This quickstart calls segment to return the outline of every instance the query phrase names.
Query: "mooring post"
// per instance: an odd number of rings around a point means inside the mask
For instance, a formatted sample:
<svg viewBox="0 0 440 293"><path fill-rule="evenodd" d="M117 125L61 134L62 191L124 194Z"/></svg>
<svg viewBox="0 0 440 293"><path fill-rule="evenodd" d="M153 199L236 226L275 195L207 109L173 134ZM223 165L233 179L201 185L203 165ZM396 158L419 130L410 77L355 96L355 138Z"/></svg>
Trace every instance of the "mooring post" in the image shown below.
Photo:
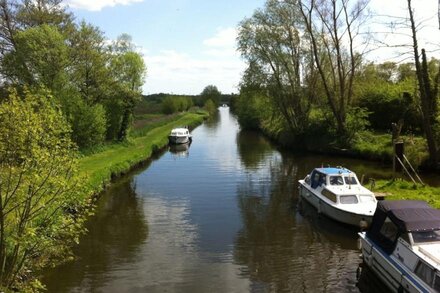
<svg viewBox="0 0 440 293"><path fill-rule="evenodd" d="M393 177L395 180L396 176L396 172L400 172L402 171L402 167L401 163L399 163L404 161L404 145L403 141L395 141L394 144L394 148L393 167ZM399 160L396 159L398 158Z"/></svg>

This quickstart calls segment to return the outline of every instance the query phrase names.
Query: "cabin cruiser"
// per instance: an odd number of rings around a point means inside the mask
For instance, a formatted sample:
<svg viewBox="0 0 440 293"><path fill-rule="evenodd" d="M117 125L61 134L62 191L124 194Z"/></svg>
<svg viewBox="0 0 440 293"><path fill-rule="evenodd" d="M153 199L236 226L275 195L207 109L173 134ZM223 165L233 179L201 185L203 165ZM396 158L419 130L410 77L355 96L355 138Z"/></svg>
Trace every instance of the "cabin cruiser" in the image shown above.
<svg viewBox="0 0 440 293"><path fill-rule="evenodd" d="M355 173L343 167L316 168L303 180L299 180L299 192L300 196L311 204L321 213L339 222L364 228L370 224L377 204L377 200L372 192L361 185Z"/></svg>
<svg viewBox="0 0 440 293"><path fill-rule="evenodd" d="M171 144L182 144L187 143L192 141L192 137L190 133L189 134L189 129L186 127L183 127L179 128L175 128L173 129L168 137L170 145Z"/></svg>
<svg viewBox="0 0 440 293"><path fill-rule="evenodd" d="M359 233L361 242L362 256L365 264L394 292L440 292L440 211L431 207L424 201L406 200L398 200L394 201L379 201L371 226L367 231Z"/></svg>

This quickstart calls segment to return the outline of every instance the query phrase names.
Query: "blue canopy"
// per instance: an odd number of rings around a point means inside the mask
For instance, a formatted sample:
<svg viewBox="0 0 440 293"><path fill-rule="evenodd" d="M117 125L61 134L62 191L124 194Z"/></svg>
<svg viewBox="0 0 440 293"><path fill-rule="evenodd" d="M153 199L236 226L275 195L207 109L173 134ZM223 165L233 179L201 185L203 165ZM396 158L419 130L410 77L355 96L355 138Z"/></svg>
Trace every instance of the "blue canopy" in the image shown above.
<svg viewBox="0 0 440 293"><path fill-rule="evenodd" d="M353 172L349 170L344 168L338 167L327 167L323 168L317 168L315 169L321 173L328 175L333 174L338 174L351 173Z"/></svg>

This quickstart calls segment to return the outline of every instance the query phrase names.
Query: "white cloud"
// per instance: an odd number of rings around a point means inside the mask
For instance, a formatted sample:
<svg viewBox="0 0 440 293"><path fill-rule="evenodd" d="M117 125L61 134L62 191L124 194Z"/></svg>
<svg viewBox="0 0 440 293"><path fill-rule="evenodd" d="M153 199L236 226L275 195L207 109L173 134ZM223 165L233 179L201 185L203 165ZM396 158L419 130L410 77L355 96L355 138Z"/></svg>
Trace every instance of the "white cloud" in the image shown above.
<svg viewBox="0 0 440 293"><path fill-rule="evenodd" d="M107 7L113 7L117 5L128 5L132 3L145 1L143 0L67 0L66 2L69 7L77 9L81 9L93 11L100 11L102 8Z"/></svg>
<svg viewBox="0 0 440 293"><path fill-rule="evenodd" d="M162 92L180 94L198 94L202 91L204 87L211 84L216 86L223 93L237 92L237 87L244 69L245 65L235 48L236 29L232 28L219 29L213 37L207 39L202 42L201 52L192 54L181 52L174 50L164 50L155 55L147 51L144 55L148 71L147 76L146 83L144 87L144 94Z"/></svg>
<svg viewBox="0 0 440 293"><path fill-rule="evenodd" d="M225 47L234 48L236 43L237 31L235 28L223 28L225 29L219 28L221 29L218 29L216 34L214 37L204 40L203 43L205 46L212 47L223 48Z"/></svg>

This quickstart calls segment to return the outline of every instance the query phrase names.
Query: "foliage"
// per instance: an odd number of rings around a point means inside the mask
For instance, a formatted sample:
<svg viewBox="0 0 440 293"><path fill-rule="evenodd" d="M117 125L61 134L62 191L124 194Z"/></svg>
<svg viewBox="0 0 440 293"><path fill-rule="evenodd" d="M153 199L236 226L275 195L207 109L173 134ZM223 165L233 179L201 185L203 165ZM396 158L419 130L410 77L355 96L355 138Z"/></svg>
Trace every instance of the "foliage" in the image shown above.
<svg viewBox="0 0 440 293"><path fill-rule="evenodd" d="M72 138L80 148L86 148L101 144L105 141L107 125L106 114L103 106L99 104L91 106L86 105L83 101L79 100L74 109L72 109L71 121L72 129Z"/></svg>
<svg viewBox="0 0 440 293"><path fill-rule="evenodd" d="M199 99L197 99L196 104L198 106L204 106L208 100L210 100L215 103L214 104L216 108L219 104L221 97L221 93L215 85L207 85L203 90L200 95Z"/></svg>
<svg viewBox="0 0 440 293"><path fill-rule="evenodd" d="M110 64L110 70L113 74L113 79L115 83L113 90L117 97L121 99L123 110L121 114L121 122L117 137L118 140L123 140L127 138L127 131L132 120L132 116L136 103L141 99L141 88L144 82L146 72L146 68L143 60L140 54L136 53L130 36L126 34L122 34L112 46L112 56Z"/></svg>
<svg viewBox="0 0 440 293"><path fill-rule="evenodd" d="M188 111L193 105L193 101L190 97L178 96L168 96L162 100L162 113L167 114L172 114L178 112Z"/></svg>
<svg viewBox="0 0 440 293"><path fill-rule="evenodd" d="M307 126L311 100L304 84L313 89L312 79L302 79L302 71L307 70L309 47L305 38L300 37L303 24L298 5L289 2L269 0L263 9L256 10L251 18L246 19L241 22L239 27L238 46L240 53L247 63L247 67L242 79L242 88L260 88L263 94L269 97L273 106L283 118L292 133L302 133Z"/></svg>
<svg viewBox="0 0 440 293"><path fill-rule="evenodd" d="M216 113L217 109L215 102L210 99L205 102L204 109L211 115L215 113Z"/></svg>
<svg viewBox="0 0 440 293"><path fill-rule="evenodd" d="M17 33L14 38L17 48L4 56L2 64L2 69L5 75L18 84L26 84L30 86L35 86L48 88L54 92L59 92L66 82L66 75L65 68L68 63L68 48L64 42L64 38L57 28L49 25L40 25L42 26L33 27Z"/></svg>
<svg viewBox="0 0 440 293"><path fill-rule="evenodd" d="M0 216L0 263L2 267L0 274L0 285L5 288L13 288L20 290L36 276L28 274L51 262L54 257L65 257L70 243L77 238L82 222L75 215L75 211L83 205L79 195L80 187L76 172L77 161L75 148L70 139L70 128L61 114L53 104L50 95L34 94L25 91L25 97L19 97L16 92L12 92L7 100L0 105Z"/></svg>

